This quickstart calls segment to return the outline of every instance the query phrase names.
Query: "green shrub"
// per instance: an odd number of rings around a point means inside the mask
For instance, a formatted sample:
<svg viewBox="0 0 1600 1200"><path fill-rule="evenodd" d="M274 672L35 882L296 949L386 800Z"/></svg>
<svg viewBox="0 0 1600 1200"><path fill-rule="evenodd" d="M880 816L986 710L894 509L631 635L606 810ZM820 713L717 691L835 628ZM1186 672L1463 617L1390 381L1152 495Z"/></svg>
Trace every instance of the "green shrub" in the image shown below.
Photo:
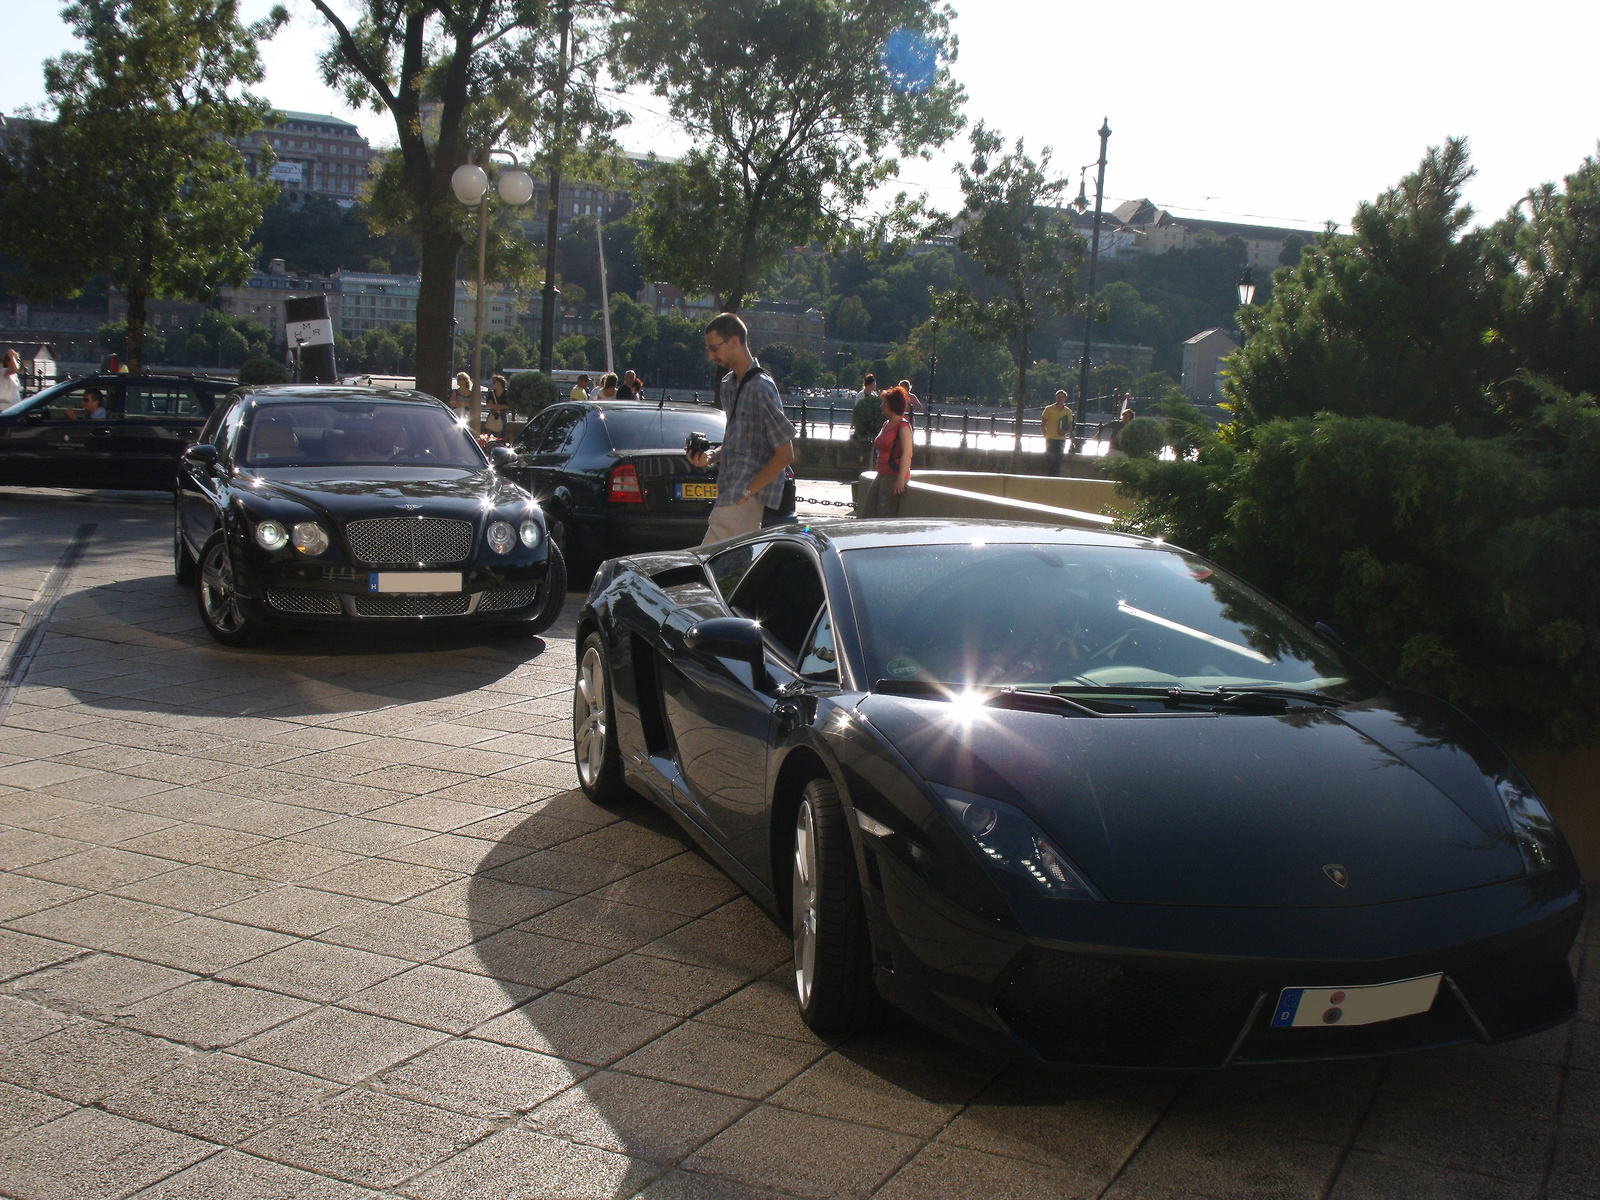
<svg viewBox="0 0 1600 1200"><path fill-rule="evenodd" d="M507 396L512 409L529 418L559 399L559 392L555 383L536 370L514 373L509 377L507 385Z"/></svg>
<svg viewBox="0 0 1600 1200"><path fill-rule="evenodd" d="M1600 472L1600 413L1592 399L1548 392L1528 432L1516 437L1480 438L1373 417L1278 418L1256 427L1249 445L1236 448L1212 441L1194 461L1119 460L1108 469L1139 504L1130 524L1206 554L1311 619L1334 620L1352 631L1355 652L1387 677L1457 702L1500 733L1545 738L1562 747L1592 742L1600 728Z"/></svg>
<svg viewBox="0 0 1600 1200"><path fill-rule="evenodd" d="M870 441L877 436L885 419L881 399L877 394L863 393L858 398L854 406L852 416L853 438Z"/></svg>
<svg viewBox="0 0 1600 1200"><path fill-rule="evenodd" d="M244 384L271 384L286 383L290 381L290 373L285 365L272 358L250 358L239 367L239 383Z"/></svg>
<svg viewBox="0 0 1600 1200"><path fill-rule="evenodd" d="M1167 443L1166 430L1163 422L1151 417L1135 417L1117 434L1117 448L1131 458L1154 458Z"/></svg>

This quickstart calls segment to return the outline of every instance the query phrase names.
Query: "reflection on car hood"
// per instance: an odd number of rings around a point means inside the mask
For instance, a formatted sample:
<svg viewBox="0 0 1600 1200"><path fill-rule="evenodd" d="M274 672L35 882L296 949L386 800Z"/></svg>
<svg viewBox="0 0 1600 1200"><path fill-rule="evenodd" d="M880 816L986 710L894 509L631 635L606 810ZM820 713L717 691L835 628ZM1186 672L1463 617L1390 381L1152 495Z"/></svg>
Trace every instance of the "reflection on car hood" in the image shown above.
<svg viewBox="0 0 1600 1200"><path fill-rule="evenodd" d="M471 520L481 513L485 503L508 506L526 502L529 498L524 490L487 469L474 472L455 469L383 467L274 468L254 473L255 485L242 490L294 500L340 521L361 513L414 511L419 515L452 516ZM401 510L404 504L421 504L420 510Z"/></svg>
<svg viewBox="0 0 1600 1200"><path fill-rule="evenodd" d="M1492 783L1465 747L1477 732L1460 717L1448 722L1439 711L1407 710L1389 696L1341 711L1307 708L1276 714L1159 714L1094 718L984 708L969 717L951 703L871 694L859 709L924 779L1011 803L1029 813L1112 901L1173 904L1320 907L1382 903L1488 884L1522 875L1522 862ZM1432 760L1420 760L1394 736L1397 729L1413 729Z"/></svg>

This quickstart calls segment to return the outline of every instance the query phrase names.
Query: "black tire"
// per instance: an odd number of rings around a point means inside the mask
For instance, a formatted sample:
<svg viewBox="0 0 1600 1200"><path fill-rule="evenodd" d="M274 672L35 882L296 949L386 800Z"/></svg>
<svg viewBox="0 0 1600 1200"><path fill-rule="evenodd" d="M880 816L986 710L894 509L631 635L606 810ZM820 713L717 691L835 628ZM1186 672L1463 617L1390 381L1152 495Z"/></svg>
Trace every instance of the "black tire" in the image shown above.
<svg viewBox="0 0 1600 1200"><path fill-rule="evenodd" d="M259 624L245 613L233 588L233 570L225 533L219 529L204 545L199 559L196 584L197 605L204 625L213 638L224 645L239 646L250 644L258 640L263 632Z"/></svg>
<svg viewBox="0 0 1600 1200"><path fill-rule="evenodd" d="M181 534L179 524L175 512L173 540L173 573L175 581L182 586L190 586L195 584L197 579L196 565Z"/></svg>
<svg viewBox="0 0 1600 1200"><path fill-rule="evenodd" d="M527 630L534 635L549 629L561 615L567 598L568 578L565 559L560 550L553 544L548 547L548 561L549 565L544 594L544 600L538 615L530 625Z"/></svg>
<svg viewBox="0 0 1600 1200"><path fill-rule="evenodd" d="M853 847L837 792L830 780L818 779L806 785L796 814L791 893L796 995L801 1017L816 1034L839 1035L859 1030L870 1024L877 1010L876 990L872 982L871 946Z"/></svg>
<svg viewBox="0 0 1600 1200"><path fill-rule="evenodd" d="M573 741L580 786L586 797L597 802L617 801L628 795L618 745L610 670L603 641L598 633L590 633L579 648L573 703Z"/></svg>
<svg viewBox="0 0 1600 1200"><path fill-rule="evenodd" d="M575 586L586 590L594 577L598 564L584 549L577 539L576 534L563 523L558 523L556 534L552 541L553 545L558 546L566 566L568 586Z"/></svg>

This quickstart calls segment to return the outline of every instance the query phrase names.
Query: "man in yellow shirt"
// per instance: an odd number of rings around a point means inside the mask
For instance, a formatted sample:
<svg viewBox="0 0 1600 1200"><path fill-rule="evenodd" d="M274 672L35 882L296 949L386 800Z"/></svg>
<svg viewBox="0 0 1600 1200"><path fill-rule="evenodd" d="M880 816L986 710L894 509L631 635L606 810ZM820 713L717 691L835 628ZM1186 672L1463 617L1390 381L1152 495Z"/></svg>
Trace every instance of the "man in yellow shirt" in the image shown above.
<svg viewBox="0 0 1600 1200"><path fill-rule="evenodd" d="M1057 390L1052 404L1044 408L1040 418L1045 445L1047 475L1059 476L1065 445L1071 439L1074 420L1072 410L1067 404L1067 391Z"/></svg>
<svg viewBox="0 0 1600 1200"><path fill-rule="evenodd" d="M569 399L576 402L588 399L589 393L590 377L586 374L580 374L571 392Z"/></svg>

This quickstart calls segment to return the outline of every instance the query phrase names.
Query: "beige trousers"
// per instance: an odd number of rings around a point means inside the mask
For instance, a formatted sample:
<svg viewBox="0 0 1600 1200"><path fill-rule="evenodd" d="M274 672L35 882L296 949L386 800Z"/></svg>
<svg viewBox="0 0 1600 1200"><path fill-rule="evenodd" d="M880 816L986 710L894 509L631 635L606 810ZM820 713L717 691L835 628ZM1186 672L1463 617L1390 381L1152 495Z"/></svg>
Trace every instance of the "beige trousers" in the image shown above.
<svg viewBox="0 0 1600 1200"><path fill-rule="evenodd" d="M740 503L715 507L712 511L707 533L701 544L705 545L738 537L758 530L761 526L764 508L760 500L755 497Z"/></svg>

